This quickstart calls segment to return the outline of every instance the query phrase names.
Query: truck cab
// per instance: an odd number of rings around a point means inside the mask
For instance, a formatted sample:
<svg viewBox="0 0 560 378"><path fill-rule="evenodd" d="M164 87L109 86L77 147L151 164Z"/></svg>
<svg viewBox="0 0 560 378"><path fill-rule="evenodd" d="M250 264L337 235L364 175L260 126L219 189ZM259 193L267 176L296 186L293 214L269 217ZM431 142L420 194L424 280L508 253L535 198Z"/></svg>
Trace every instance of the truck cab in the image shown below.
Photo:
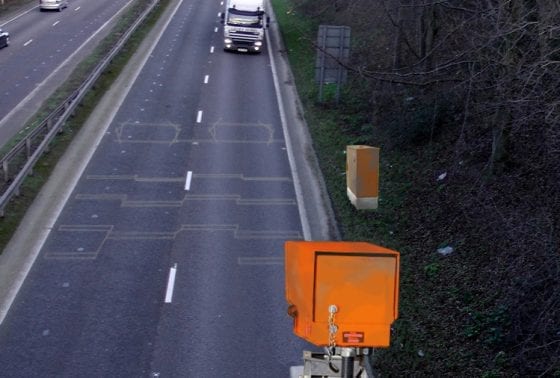
<svg viewBox="0 0 560 378"><path fill-rule="evenodd" d="M264 31L268 23L268 18L265 12L263 0L227 0L225 11L222 15L222 22L224 25L224 50L229 51L250 52L261 53L264 42Z"/></svg>

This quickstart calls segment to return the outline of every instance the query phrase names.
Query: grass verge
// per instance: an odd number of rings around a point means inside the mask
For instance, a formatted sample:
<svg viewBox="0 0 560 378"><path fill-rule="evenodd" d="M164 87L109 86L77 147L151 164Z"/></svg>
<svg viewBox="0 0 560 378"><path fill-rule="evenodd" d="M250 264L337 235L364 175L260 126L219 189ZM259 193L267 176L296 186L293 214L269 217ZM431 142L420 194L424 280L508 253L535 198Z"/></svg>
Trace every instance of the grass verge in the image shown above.
<svg viewBox="0 0 560 378"><path fill-rule="evenodd" d="M0 17L4 17L14 12L18 11L24 7L28 5L34 4L38 4L36 0L5 0L3 4L0 4Z"/></svg>
<svg viewBox="0 0 560 378"><path fill-rule="evenodd" d="M462 256L463 260L444 258L436 253L437 247L446 245L452 233L448 223L461 221L448 218L443 198L446 191L454 190L435 180L437 168L445 165L437 159L446 155L445 144L402 145L395 149L395 138L380 127L359 119L360 112L352 110L369 105L353 103L352 93L343 93L344 104L318 103L314 72L315 52L312 48L318 26L315 20L298 14L291 6L290 0L271 0L280 26L313 141L341 232L343 240L372 242L399 251L401 255L399 318L394 325L390 348L376 351L374 362L375 370L385 376L508 376L507 354L501 350L502 328L507 325L506 309L495 306L495 298L485 292L484 288L472 285L477 275L477 263L471 255ZM373 211L358 211L350 203L346 194L346 145L362 144L364 134L368 134L367 143L381 148L380 187L379 209ZM353 90L360 89L359 84L354 83ZM462 246L460 240L455 240L455 246Z"/></svg>

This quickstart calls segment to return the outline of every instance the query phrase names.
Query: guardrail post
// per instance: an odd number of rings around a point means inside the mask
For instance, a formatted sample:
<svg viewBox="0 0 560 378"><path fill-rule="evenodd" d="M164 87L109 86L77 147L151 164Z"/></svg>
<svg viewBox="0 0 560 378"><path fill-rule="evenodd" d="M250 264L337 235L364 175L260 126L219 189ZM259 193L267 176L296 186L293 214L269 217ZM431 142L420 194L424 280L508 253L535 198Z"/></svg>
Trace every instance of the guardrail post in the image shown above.
<svg viewBox="0 0 560 378"><path fill-rule="evenodd" d="M32 155L31 146L31 142L30 138L26 138L26 158L29 159Z"/></svg>
<svg viewBox="0 0 560 378"><path fill-rule="evenodd" d="M8 182L9 178L9 164L7 160L4 160L3 163L4 181L7 182Z"/></svg>
<svg viewBox="0 0 560 378"><path fill-rule="evenodd" d="M28 138L26 140L26 150L27 160L28 160L32 157L31 144L31 140L32 139ZM33 165L30 169L29 174L32 175L33 175Z"/></svg>

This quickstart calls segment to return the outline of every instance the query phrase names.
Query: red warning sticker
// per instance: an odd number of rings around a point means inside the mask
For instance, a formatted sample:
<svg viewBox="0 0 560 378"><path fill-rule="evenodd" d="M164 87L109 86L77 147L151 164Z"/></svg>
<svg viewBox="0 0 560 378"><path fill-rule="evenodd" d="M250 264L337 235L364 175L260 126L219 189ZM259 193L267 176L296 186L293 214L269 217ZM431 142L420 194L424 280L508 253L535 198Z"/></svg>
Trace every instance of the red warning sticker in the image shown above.
<svg viewBox="0 0 560 378"><path fill-rule="evenodd" d="M344 343L353 344L359 344L364 342L364 332L354 331L346 331L344 332L343 333L343 339Z"/></svg>

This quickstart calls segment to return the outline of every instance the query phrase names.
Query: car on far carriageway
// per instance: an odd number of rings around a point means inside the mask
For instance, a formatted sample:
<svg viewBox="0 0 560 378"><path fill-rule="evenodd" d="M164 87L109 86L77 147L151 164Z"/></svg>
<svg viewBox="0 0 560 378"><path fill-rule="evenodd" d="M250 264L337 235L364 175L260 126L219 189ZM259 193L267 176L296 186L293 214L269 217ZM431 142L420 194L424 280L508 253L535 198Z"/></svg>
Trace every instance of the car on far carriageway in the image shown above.
<svg viewBox="0 0 560 378"><path fill-rule="evenodd" d="M9 44L9 33L4 31L1 28L0 31L0 48L7 47Z"/></svg>
<svg viewBox="0 0 560 378"><path fill-rule="evenodd" d="M39 7L40 11L49 10L57 10L60 12L64 8L68 7L68 0L39 0Z"/></svg>

